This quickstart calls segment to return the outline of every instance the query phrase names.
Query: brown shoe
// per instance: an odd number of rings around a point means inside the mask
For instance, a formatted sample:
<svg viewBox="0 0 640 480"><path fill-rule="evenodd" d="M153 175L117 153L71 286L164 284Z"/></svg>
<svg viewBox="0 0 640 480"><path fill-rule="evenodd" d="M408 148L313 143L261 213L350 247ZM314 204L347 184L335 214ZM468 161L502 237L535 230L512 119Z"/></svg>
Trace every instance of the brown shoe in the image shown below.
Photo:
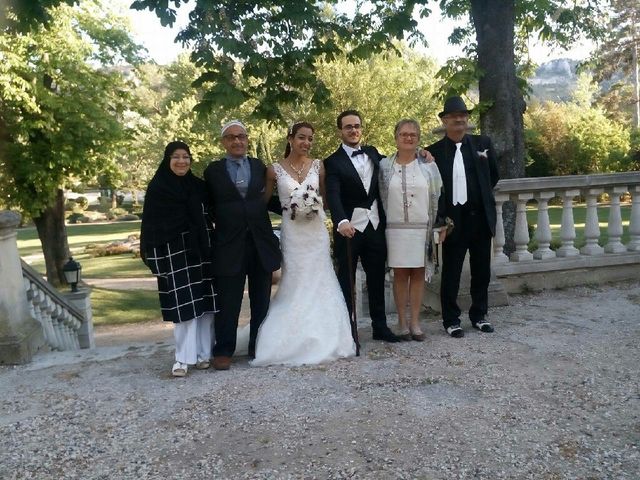
<svg viewBox="0 0 640 480"><path fill-rule="evenodd" d="M231 357L227 356L217 356L219 357L214 357L212 364L214 369L217 370L228 370L230 369L231 361Z"/></svg>

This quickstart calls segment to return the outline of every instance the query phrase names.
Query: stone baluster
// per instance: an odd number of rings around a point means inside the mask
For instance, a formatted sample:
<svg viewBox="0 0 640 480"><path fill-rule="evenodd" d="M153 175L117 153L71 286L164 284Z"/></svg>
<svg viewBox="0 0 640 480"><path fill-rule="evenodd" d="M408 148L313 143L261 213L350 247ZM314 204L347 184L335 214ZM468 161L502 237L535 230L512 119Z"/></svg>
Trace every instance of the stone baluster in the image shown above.
<svg viewBox="0 0 640 480"><path fill-rule="evenodd" d="M64 331L64 327L61 322L59 322L57 317L54 317L55 309L56 306L53 302L50 297L47 296L45 300L46 309L44 313L48 316L53 324L58 346L58 350L67 350L67 341L66 336Z"/></svg>
<svg viewBox="0 0 640 480"><path fill-rule="evenodd" d="M614 187L607 190L609 191L610 201L608 225L608 234L609 238L607 243L604 248L606 253L622 253L627 251L626 247L621 243L621 239L623 232L620 204L620 196L627 191L626 187Z"/></svg>
<svg viewBox="0 0 640 480"><path fill-rule="evenodd" d="M81 322L76 318L68 311L65 308L65 315L68 317L70 325L72 329L73 335L73 348L77 350L81 348L79 337L79 333L82 326L82 322Z"/></svg>
<svg viewBox="0 0 640 480"><path fill-rule="evenodd" d="M505 238L503 218L502 214L503 204L510 199L508 194L495 194L496 206L496 218L495 235L493 241L493 263L505 263L509 261L508 257L504 252Z"/></svg>
<svg viewBox="0 0 640 480"><path fill-rule="evenodd" d="M69 335L69 341L70 343L69 348L74 349L79 349L78 339L77 336L77 332L80 326L80 322L79 322L72 317L66 308L61 308L62 312L62 318L66 328Z"/></svg>
<svg viewBox="0 0 640 480"><path fill-rule="evenodd" d="M50 320L54 328L57 344L57 349L62 351L66 349L66 342L65 333L63 327L55 314L55 304L51 301L50 297L46 296L44 305L46 306L44 313Z"/></svg>
<svg viewBox="0 0 640 480"><path fill-rule="evenodd" d="M53 349L59 349L61 345L60 345L57 333L49 315L47 313L46 302L47 298L45 294L36 284L32 284L35 289L34 304L36 315L42 326L47 344Z"/></svg>
<svg viewBox="0 0 640 480"><path fill-rule="evenodd" d="M515 251L510 256L511 261L525 261L533 259L533 255L527 250L529 241L528 224L526 214L526 202L534 197L532 193L520 193L514 196L517 203L516 212L516 222L514 235Z"/></svg>
<svg viewBox="0 0 640 480"><path fill-rule="evenodd" d="M62 329L65 335L65 349L68 350L72 349L73 344L72 337L72 332L69 323L68 319L66 317L64 309L63 309L58 306L59 309L58 320L62 327Z"/></svg>
<svg viewBox="0 0 640 480"><path fill-rule="evenodd" d="M537 227L534 236L539 246L533 254L533 258L540 259L555 258L556 256L555 252L549 248L552 239L552 235L549 218L548 205L549 200L555 196L555 193L550 191L536 193L535 198L538 203L538 212Z"/></svg>
<svg viewBox="0 0 640 480"><path fill-rule="evenodd" d="M599 245L598 243L600 236L599 218L597 212L597 198L603 191L603 189L588 189L585 191L586 203L586 216L584 234L586 244L580 249L580 253L584 255L600 255L604 253L604 248Z"/></svg>
<svg viewBox="0 0 640 480"><path fill-rule="evenodd" d="M569 257L579 255L579 251L574 245L574 243L576 236L573 211L573 198L581 193L577 190L566 190L562 193L563 201L561 235L561 247L557 250L556 255L559 257Z"/></svg>
<svg viewBox="0 0 640 480"><path fill-rule="evenodd" d="M27 298L27 306L31 317L39 321L39 319L36 314L34 305L33 300L35 292L29 279L24 277L23 278L23 283L25 291Z"/></svg>
<svg viewBox="0 0 640 480"><path fill-rule="evenodd" d="M636 185L629 189L632 196L632 203L629 228L630 240L627 246L628 251L640 251L640 185Z"/></svg>

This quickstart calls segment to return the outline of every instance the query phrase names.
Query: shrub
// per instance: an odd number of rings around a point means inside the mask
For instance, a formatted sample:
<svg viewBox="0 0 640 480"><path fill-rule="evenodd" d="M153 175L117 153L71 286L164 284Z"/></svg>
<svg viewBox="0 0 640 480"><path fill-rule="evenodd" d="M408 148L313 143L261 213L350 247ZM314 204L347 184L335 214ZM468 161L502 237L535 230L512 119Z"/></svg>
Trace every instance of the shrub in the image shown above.
<svg viewBox="0 0 640 480"><path fill-rule="evenodd" d="M113 209L109 209L106 215L108 220L114 220L118 217L120 216L127 215L128 213L125 209L121 208L111 208Z"/></svg>
<svg viewBox="0 0 640 480"><path fill-rule="evenodd" d="M141 218L134 214L126 214L116 217L117 222L118 221L136 221L140 219Z"/></svg>
<svg viewBox="0 0 640 480"><path fill-rule="evenodd" d="M87 198L83 196L78 196L75 200L75 202L79 208L79 209L83 211L86 210L89 205L89 202Z"/></svg>

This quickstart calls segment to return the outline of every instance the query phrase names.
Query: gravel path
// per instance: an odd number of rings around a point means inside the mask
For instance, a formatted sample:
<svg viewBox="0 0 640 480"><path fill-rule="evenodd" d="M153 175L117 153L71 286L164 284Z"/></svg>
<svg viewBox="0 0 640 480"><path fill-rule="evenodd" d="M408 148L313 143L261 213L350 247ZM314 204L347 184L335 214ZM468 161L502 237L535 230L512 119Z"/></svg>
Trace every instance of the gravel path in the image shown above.
<svg viewBox="0 0 640 480"><path fill-rule="evenodd" d="M169 377L172 349L169 336L137 343L107 344L92 352L47 354L26 367L0 367L0 478L165 479L514 479L640 479L640 282L627 283L512 296L510 306L492 309L495 334L479 334L463 322L468 335L463 339L448 338L435 317L424 317L427 341L391 345L370 341L370 329L362 324L363 356L326 365L292 368L251 368L241 356L228 372L194 371L182 380Z"/></svg>

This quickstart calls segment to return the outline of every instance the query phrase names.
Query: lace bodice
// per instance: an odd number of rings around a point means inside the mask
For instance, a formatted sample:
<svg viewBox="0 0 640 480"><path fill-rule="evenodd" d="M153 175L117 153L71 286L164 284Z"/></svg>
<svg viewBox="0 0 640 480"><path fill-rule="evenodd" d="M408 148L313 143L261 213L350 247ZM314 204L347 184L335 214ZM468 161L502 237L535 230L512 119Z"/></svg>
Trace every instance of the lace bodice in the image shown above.
<svg viewBox="0 0 640 480"><path fill-rule="evenodd" d="M278 194L280 202L283 208L288 210L291 202L291 194L296 189L305 188L309 185L314 188L320 197L319 184L320 160L314 159L305 178L300 182L296 181L278 162L273 165L276 176Z"/></svg>

